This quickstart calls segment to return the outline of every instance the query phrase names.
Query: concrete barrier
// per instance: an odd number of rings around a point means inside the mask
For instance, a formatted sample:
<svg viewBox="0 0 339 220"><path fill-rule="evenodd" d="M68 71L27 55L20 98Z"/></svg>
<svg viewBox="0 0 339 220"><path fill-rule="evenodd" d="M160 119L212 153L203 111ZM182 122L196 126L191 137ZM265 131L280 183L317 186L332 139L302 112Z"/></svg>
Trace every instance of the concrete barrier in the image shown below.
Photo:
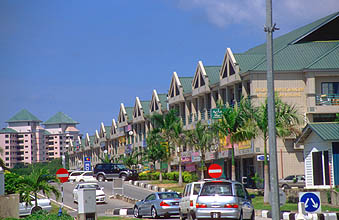
<svg viewBox="0 0 339 220"><path fill-rule="evenodd" d="M11 195L6 195L0 196L0 219L3 218L8 218L10 217L15 218L19 218L19 194L9 194Z"/></svg>

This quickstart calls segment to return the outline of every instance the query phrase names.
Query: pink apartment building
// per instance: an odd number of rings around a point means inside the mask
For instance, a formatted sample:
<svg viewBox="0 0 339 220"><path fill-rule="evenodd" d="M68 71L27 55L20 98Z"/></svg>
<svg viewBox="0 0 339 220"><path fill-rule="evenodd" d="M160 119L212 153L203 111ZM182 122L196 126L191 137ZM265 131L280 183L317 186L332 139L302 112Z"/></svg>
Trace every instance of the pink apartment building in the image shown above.
<svg viewBox="0 0 339 220"><path fill-rule="evenodd" d="M18 163L29 164L39 162L45 162L61 156L67 149L70 139L78 140L79 131L76 127L77 122L73 120L65 114L60 112L53 116L44 123L45 128L40 126L41 120L25 109L20 111L7 121L8 127L0 130L0 148L2 148L2 152L0 155L7 167L12 168Z"/></svg>

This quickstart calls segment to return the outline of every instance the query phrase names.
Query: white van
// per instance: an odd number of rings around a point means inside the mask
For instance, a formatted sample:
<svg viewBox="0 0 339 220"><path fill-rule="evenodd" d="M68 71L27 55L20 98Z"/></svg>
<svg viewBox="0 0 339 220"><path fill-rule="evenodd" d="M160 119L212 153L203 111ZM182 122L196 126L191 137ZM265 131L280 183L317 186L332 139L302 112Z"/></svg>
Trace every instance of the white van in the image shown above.
<svg viewBox="0 0 339 220"><path fill-rule="evenodd" d="M200 182L195 182L189 183L186 185L182 195L181 202L180 200L179 207L180 219L183 220L187 218L190 220L195 219L194 211L196 206L196 200L202 186L204 182L202 181Z"/></svg>

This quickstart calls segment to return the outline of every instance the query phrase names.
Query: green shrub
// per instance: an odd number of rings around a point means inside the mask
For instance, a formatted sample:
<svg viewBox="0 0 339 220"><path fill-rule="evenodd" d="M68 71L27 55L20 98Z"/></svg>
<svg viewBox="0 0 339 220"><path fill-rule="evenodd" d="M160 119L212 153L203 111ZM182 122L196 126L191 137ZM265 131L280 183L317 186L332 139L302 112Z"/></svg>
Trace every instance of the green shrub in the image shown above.
<svg viewBox="0 0 339 220"><path fill-rule="evenodd" d="M60 216L58 216L58 213L50 214L52 213L47 213L46 211L42 210L30 215L23 219L26 220L73 220L74 218L66 213L62 213L62 215ZM15 220L15 218L6 218L3 220Z"/></svg>
<svg viewBox="0 0 339 220"><path fill-rule="evenodd" d="M179 173L176 171L168 173L167 174L168 180L173 180L177 181L178 179Z"/></svg>
<svg viewBox="0 0 339 220"><path fill-rule="evenodd" d="M183 181L183 182L188 183L193 182L198 180L198 176L194 173L191 173L187 171L185 171L182 173Z"/></svg>
<svg viewBox="0 0 339 220"><path fill-rule="evenodd" d="M148 180L148 173L146 172L141 172L143 173L139 173L139 180Z"/></svg>
<svg viewBox="0 0 339 220"><path fill-rule="evenodd" d="M160 172L155 172L151 173L151 180L158 180L160 175Z"/></svg>

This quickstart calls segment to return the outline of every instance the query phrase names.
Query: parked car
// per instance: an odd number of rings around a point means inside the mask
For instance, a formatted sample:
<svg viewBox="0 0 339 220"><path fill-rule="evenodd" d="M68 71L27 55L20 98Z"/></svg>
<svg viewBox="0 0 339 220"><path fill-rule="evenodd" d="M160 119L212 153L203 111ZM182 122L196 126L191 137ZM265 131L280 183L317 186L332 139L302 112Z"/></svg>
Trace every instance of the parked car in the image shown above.
<svg viewBox="0 0 339 220"><path fill-rule="evenodd" d="M121 164L115 164L111 163L107 164L100 163L102 164L97 164L94 169L94 173L93 175L98 181L102 181L115 178L121 178L124 180L133 179L137 179L138 175L137 170L132 170L127 168L125 165Z"/></svg>
<svg viewBox="0 0 339 220"><path fill-rule="evenodd" d="M79 176L85 172L86 171L72 171L69 175L68 181L70 182L74 182L75 181L77 176Z"/></svg>
<svg viewBox="0 0 339 220"><path fill-rule="evenodd" d="M202 182L195 182L189 183L186 185L182 195L181 202L180 200L179 207L180 219L187 219L185 218L191 219L194 214L196 205L196 200L202 186L204 182L200 181Z"/></svg>
<svg viewBox="0 0 339 220"><path fill-rule="evenodd" d="M165 216L166 218L172 215L178 215L179 213L179 208L180 196L178 193L174 192L156 192L158 193L153 193L149 195L143 200L136 203L134 207L134 217L139 218L143 216L152 216L153 218L157 218L161 216Z"/></svg>
<svg viewBox="0 0 339 220"><path fill-rule="evenodd" d="M38 199L37 202L37 206L35 206L35 198L34 196L30 196L31 198L31 204L24 202L21 201L19 204L19 215L20 217L24 216L29 215L35 212L35 211L44 210L48 212L50 212L51 208L51 203L50 199Z"/></svg>
<svg viewBox="0 0 339 220"><path fill-rule="evenodd" d="M106 203L106 196L103 190L104 188L99 186L97 183L81 183L77 184L73 191L73 201L77 203L78 201L78 192L83 189L88 188L92 188L96 189L96 203Z"/></svg>
<svg viewBox="0 0 339 220"><path fill-rule="evenodd" d="M304 188L305 186L305 176L303 175L289 175L283 179L279 180L279 186L284 189L288 189L292 187Z"/></svg>
<svg viewBox="0 0 339 220"><path fill-rule="evenodd" d="M214 181L206 181L203 185L197 198L195 212L193 218L202 219L218 218L241 219L254 219L255 215L254 208L251 201L251 198L248 193L244 186L239 182L227 180L218 180Z"/></svg>
<svg viewBox="0 0 339 220"><path fill-rule="evenodd" d="M74 182L97 182L97 180L94 176L93 178L93 172L91 171L86 171L84 172L75 178Z"/></svg>

